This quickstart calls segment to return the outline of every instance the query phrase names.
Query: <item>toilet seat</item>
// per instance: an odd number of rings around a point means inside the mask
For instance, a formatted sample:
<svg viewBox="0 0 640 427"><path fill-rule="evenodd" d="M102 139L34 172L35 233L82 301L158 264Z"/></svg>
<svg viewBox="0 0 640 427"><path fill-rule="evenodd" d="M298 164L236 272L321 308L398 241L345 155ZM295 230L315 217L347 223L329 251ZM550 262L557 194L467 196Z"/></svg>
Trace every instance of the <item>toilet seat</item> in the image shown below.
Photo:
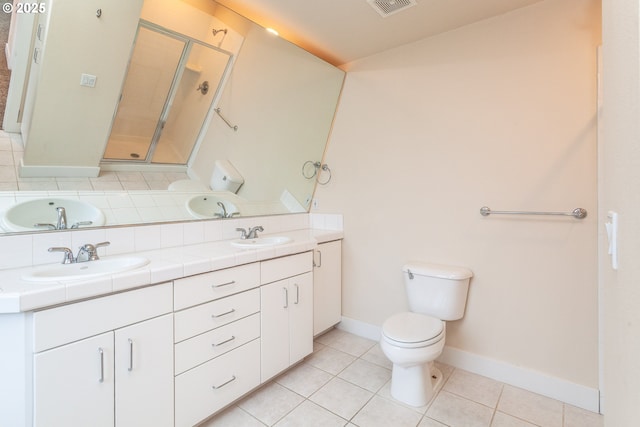
<svg viewBox="0 0 640 427"><path fill-rule="evenodd" d="M390 344L398 347L407 348L415 348L429 346L438 342L444 338L445 330L445 325L443 321L434 317L423 314L408 312L395 314L384 322L382 329L383 338Z"/></svg>

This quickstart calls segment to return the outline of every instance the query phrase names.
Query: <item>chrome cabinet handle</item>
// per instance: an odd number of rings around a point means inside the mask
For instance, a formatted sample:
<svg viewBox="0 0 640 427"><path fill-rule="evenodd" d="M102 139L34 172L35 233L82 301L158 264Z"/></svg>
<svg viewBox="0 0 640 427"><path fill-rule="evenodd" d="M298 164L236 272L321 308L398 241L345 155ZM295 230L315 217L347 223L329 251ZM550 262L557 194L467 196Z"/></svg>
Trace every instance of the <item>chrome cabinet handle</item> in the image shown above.
<svg viewBox="0 0 640 427"><path fill-rule="evenodd" d="M227 343L232 341L235 340L236 337L235 336L231 336L231 337L227 339L217 343L212 343L212 347L216 347Z"/></svg>
<svg viewBox="0 0 640 427"><path fill-rule="evenodd" d="M219 389L230 383L235 380L236 380L236 376L235 375L231 375L233 376L228 380L219 385L214 385L211 387L215 390Z"/></svg>
<svg viewBox="0 0 640 427"><path fill-rule="evenodd" d="M318 268L322 266L322 254L320 250L316 250L316 251L318 254L318 263L315 262L315 258L314 261L314 267L318 267Z"/></svg>
<svg viewBox="0 0 640 427"><path fill-rule="evenodd" d="M217 288L232 285L236 283L235 280L232 280L232 281L220 284L216 284L212 285L212 288Z"/></svg>
<svg viewBox="0 0 640 427"><path fill-rule="evenodd" d="M129 362L128 371L132 371L133 369L133 341L132 339L128 339L129 347Z"/></svg>
<svg viewBox="0 0 640 427"><path fill-rule="evenodd" d="M298 284L294 284L296 291L296 298L294 304L299 304L299 286Z"/></svg>
<svg viewBox="0 0 640 427"><path fill-rule="evenodd" d="M104 351L102 347L98 348L98 349L100 360L100 374L99 381L100 383L104 382Z"/></svg>
<svg viewBox="0 0 640 427"><path fill-rule="evenodd" d="M288 308L288 289L285 287L283 287L284 303L283 308Z"/></svg>
<svg viewBox="0 0 640 427"><path fill-rule="evenodd" d="M231 314L235 312L235 308L234 310L233 308L228 311L218 314L212 314L211 317L213 318L217 318L225 316Z"/></svg>

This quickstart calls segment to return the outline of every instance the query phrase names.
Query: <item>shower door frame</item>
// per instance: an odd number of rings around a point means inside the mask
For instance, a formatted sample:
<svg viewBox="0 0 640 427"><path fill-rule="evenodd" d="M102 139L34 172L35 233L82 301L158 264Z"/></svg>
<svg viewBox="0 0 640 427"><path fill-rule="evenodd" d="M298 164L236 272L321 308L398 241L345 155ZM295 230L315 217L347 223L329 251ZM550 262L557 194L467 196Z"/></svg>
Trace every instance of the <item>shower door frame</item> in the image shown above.
<svg viewBox="0 0 640 427"><path fill-rule="evenodd" d="M234 55L230 52L202 41L171 30L149 21L140 19L126 73L121 86L120 97L115 109L113 118L105 146L106 150L117 115L131 64L131 58L137 41L140 28L144 28L184 42L184 46L173 77L171 84L148 149L144 159L111 159L102 157L101 163L112 164L127 164L167 166L176 167L187 167L190 163L195 150L198 146L207 123L210 119L215 104L220 93L220 89L225 81L233 63ZM179 84L184 73L192 48L195 43L228 55L228 59L220 79L217 84L203 122L193 143L186 163L153 163L152 160L175 98Z"/></svg>

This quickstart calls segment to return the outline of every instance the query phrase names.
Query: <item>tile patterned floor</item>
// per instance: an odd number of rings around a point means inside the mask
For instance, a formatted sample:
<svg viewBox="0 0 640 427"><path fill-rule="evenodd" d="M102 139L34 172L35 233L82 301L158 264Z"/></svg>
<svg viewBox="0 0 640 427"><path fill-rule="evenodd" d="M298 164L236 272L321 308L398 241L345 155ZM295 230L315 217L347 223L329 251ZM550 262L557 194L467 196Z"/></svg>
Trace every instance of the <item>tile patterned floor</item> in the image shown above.
<svg viewBox="0 0 640 427"><path fill-rule="evenodd" d="M16 191L20 190L33 191L111 191L134 190L166 190L169 184L174 181L188 178L187 173L177 172L125 172L101 171L100 176L96 178L19 178L18 168L24 152L21 138L19 134L8 133L0 130L0 191Z"/></svg>
<svg viewBox="0 0 640 427"><path fill-rule="evenodd" d="M394 400L390 395L391 364L382 353L378 343L335 329L316 339L313 355L202 425L208 427L235 427L290 426L405 427L603 427L603 416L468 372L439 364L445 378L443 385L429 404L420 408L406 406Z"/></svg>

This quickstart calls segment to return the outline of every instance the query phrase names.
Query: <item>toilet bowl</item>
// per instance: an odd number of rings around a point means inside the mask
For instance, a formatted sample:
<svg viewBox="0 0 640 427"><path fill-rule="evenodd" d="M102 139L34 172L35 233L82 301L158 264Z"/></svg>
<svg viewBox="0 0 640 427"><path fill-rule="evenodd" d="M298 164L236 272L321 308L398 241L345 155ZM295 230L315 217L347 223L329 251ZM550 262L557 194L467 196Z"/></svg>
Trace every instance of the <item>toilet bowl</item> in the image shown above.
<svg viewBox="0 0 640 427"><path fill-rule="evenodd" d="M394 314L383 323L380 344L382 351L393 364L391 387L391 395L396 399L409 405L418 407L426 405L431 399L442 381L442 373L434 366L434 360L442 353L445 343L446 327L445 320L457 320L463 316L467 295L469 282L472 272L465 268L415 262L404 266L405 283L411 311Z"/></svg>
<svg viewBox="0 0 640 427"><path fill-rule="evenodd" d="M407 404L418 407L426 405L431 399L435 390L441 384L442 376L440 372L435 370L433 362L443 351L445 340L445 322L430 316L411 312L397 313L384 322L382 332L382 337L380 343L382 351L393 364L391 393L394 398Z"/></svg>

